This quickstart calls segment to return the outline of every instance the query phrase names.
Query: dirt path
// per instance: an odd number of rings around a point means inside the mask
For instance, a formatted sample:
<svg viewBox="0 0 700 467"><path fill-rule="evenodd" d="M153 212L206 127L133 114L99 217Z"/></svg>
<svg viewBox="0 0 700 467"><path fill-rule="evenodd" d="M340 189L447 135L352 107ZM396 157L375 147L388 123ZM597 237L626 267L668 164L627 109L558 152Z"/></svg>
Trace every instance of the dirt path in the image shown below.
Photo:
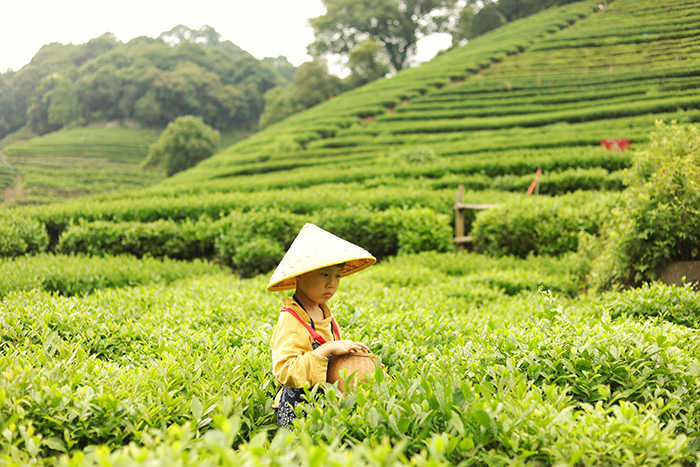
<svg viewBox="0 0 700 467"><path fill-rule="evenodd" d="M15 177L12 185L6 186L4 190L4 197L2 202L0 205L11 205L21 196L23 192L22 187L22 180L21 176L18 172L14 171ZM0 149L0 162L1 162L12 170L12 166L6 160L4 152Z"/></svg>
<svg viewBox="0 0 700 467"><path fill-rule="evenodd" d="M17 172L15 172L15 178L13 184L5 187L4 192L4 199L1 205L5 206L12 205L18 198L22 196L23 192L22 179L21 175Z"/></svg>

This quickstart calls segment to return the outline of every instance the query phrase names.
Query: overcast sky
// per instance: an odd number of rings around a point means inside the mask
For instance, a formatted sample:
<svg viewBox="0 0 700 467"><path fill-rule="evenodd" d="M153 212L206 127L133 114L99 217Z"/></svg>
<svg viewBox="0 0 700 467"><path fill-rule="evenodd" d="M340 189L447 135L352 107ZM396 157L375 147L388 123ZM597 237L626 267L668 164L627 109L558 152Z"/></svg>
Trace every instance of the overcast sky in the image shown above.
<svg viewBox="0 0 700 467"><path fill-rule="evenodd" d="M17 70L29 62L42 45L52 42L81 44L108 31L114 33L118 39L124 42L141 35L155 37L181 23L195 30L206 24L214 27L224 40L229 40L260 59L266 56L285 55L296 66L310 59L306 53L306 46L313 41L313 31L307 24L307 19L326 13L320 0L232 0L226 1L204 0L121 0L109 2L97 0L4 0L2 8L2 20L0 24L0 72L10 68ZM450 40L446 34L426 38L419 43L417 62L429 60L439 50L449 46ZM332 71L341 72L336 66Z"/></svg>

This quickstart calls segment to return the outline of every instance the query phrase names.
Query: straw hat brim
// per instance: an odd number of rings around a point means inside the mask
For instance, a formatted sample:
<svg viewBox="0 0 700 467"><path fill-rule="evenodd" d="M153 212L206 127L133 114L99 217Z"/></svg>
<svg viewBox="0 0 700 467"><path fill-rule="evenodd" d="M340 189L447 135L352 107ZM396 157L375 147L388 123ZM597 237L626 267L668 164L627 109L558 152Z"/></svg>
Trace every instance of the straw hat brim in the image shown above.
<svg viewBox="0 0 700 467"><path fill-rule="evenodd" d="M309 272L327 267L345 263L341 277L345 277L368 268L376 262L376 258L367 251L312 224L306 224L292 244L273 274L266 289L271 292L288 290L296 288L296 277Z"/></svg>

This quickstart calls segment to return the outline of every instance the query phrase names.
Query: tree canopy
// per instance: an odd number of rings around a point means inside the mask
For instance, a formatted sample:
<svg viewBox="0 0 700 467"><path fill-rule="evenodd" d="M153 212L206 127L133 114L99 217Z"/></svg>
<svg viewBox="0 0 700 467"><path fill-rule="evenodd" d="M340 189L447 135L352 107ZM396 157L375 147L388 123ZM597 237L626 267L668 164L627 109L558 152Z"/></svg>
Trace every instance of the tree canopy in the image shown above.
<svg viewBox="0 0 700 467"><path fill-rule="evenodd" d="M18 71L0 74L0 138L26 125L39 134L53 131L69 124L105 121L117 119L134 120L145 126L163 127L180 115L199 115L208 124L220 130L234 129L255 130L264 108L264 94L273 87L292 83L296 68L282 56L272 59L258 60L229 41L221 41L218 33L208 25L196 30L179 25L155 38L140 36L124 44L108 33L80 45L53 43L43 46L28 64Z"/></svg>
<svg viewBox="0 0 700 467"><path fill-rule="evenodd" d="M440 32L450 32L450 20L454 15L458 0L322 0L327 10L326 14L310 19L310 23L314 30L315 40L308 48L311 55L318 56L328 53L347 56L363 42L370 39L380 44L385 50L392 68L397 71L407 67L411 55L415 53L417 41L423 37Z"/></svg>
<svg viewBox="0 0 700 467"><path fill-rule="evenodd" d="M160 136L157 142L151 146L147 157L143 164L143 168L165 168L168 176L192 167L198 163L214 154L220 145L220 136L218 131L205 124L202 118L188 115L179 117L170 123Z"/></svg>
<svg viewBox="0 0 700 467"><path fill-rule="evenodd" d="M464 40L473 38L499 27L504 24L530 15L550 7L574 2L579 0L467 0L466 4L460 12L452 33L453 37L453 44L457 44Z"/></svg>

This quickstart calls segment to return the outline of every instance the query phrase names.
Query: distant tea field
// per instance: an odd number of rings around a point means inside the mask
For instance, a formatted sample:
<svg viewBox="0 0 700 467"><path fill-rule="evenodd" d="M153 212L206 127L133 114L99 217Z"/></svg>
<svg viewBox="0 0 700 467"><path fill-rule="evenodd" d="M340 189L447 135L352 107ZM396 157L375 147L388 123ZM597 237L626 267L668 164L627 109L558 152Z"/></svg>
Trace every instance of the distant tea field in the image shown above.
<svg viewBox="0 0 700 467"><path fill-rule="evenodd" d="M10 166L5 166L6 178L0 178L0 186L7 186L16 183L19 191L13 194L14 198L13 204L41 204L89 195L120 191L129 191L154 185L165 179L165 174L158 171L140 169L140 164L146 157L150 145L157 140L161 130L94 126L60 131L13 142L12 135L4 140L6 144L4 150L7 162L12 168L17 179L9 177ZM227 147L243 138L247 134L230 132L222 135L221 147Z"/></svg>

